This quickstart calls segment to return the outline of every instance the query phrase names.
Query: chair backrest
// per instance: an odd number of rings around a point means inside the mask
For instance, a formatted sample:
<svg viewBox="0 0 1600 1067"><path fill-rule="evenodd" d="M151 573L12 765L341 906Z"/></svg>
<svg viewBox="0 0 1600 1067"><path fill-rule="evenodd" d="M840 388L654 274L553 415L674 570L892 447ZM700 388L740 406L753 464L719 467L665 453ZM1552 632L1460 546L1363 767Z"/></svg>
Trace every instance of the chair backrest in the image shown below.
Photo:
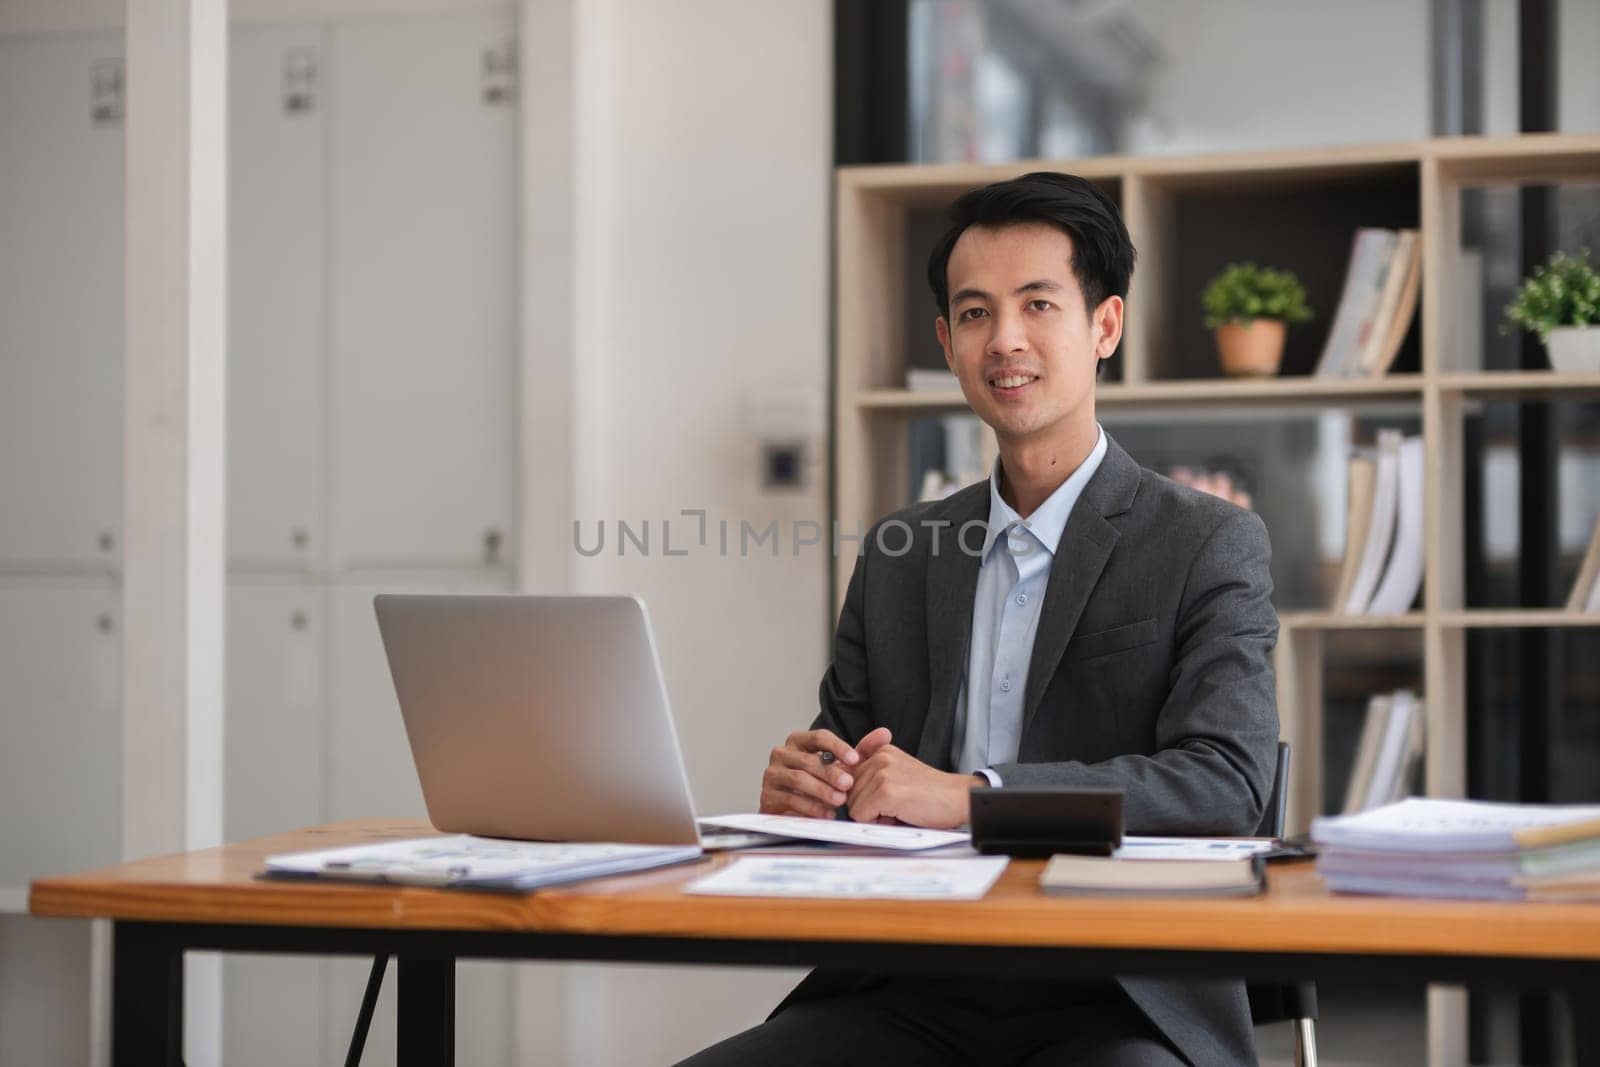
<svg viewBox="0 0 1600 1067"><path fill-rule="evenodd" d="M1296 1019L1314 1019L1318 1015L1315 985L1311 982L1277 985L1251 982L1246 987L1253 1022L1258 1025ZM1288 742L1279 741L1277 749L1276 768L1272 787L1257 835L1278 838L1284 834L1290 751Z"/></svg>
<svg viewBox="0 0 1600 1067"><path fill-rule="evenodd" d="M1277 838L1283 835L1286 816L1287 786L1289 770L1290 748L1288 742L1280 741L1277 746L1275 771L1273 783L1256 836Z"/></svg>

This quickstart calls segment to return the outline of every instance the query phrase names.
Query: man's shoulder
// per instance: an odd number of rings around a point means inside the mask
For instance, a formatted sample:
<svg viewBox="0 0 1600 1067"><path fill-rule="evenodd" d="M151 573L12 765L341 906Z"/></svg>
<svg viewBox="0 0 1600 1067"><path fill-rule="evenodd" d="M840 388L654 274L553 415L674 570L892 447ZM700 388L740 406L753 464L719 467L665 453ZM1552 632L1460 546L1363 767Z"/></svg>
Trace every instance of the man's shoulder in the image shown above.
<svg viewBox="0 0 1600 1067"><path fill-rule="evenodd" d="M1171 541L1181 540L1198 546L1223 529L1260 532L1264 537L1265 529L1256 513L1214 495L1177 482L1150 469L1141 467L1141 483L1131 511L1136 522L1149 528L1157 535Z"/></svg>

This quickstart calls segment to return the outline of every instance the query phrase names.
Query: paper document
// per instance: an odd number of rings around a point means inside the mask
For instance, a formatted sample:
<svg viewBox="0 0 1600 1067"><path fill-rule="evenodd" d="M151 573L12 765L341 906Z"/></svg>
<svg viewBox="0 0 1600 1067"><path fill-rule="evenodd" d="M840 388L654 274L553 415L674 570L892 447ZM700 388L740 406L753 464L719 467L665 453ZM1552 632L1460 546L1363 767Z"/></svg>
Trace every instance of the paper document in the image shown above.
<svg viewBox="0 0 1600 1067"><path fill-rule="evenodd" d="M714 895L851 899L976 900L983 897L1005 869L1009 858L1000 855L957 859L838 857L745 856L686 887L686 893Z"/></svg>
<svg viewBox="0 0 1600 1067"><path fill-rule="evenodd" d="M702 854L697 845L675 846L599 843L527 842L454 835L270 856L266 859L268 873L405 884L526 890L577 880L642 870L693 859Z"/></svg>
<svg viewBox="0 0 1600 1067"><path fill-rule="evenodd" d="M912 851L968 842L971 836L965 831L939 831L910 826L886 825L814 818L755 814L736 814L701 818L698 822L704 827L718 827L770 834L799 839L880 848Z"/></svg>
<svg viewBox="0 0 1600 1067"><path fill-rule="evenodd" d="M1122 844L1113 854L1116 859L1155 860L1224 860L1244 858L1273 851L1278 845L1272 838L1220 838L1124 836Z"/></svg>
<svg viewBox="0 0 1600 1067"><path fill-rule="evenodd" d="M1510 851L1521 848L1547 847L1600 836L1600 806L1512 804L1429 798L1412 798L1350 816L1320 817L1313 821L1313 839L1320 845L1376 850L1412 850L1422 852Z"/></svg>

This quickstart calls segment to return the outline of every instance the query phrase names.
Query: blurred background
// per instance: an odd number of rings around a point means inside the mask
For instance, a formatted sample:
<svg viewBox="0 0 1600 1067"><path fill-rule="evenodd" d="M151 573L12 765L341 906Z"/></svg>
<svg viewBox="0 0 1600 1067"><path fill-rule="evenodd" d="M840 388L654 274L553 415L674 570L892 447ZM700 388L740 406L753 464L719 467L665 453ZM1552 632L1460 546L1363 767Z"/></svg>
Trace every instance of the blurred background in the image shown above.
<svg viewBox="0 0 1600 1067"><path fill-rule="evenodd" d="M106 929L25 916L30 878L345 818L424 814L369 603L377 591L638 592L649 604L699 810L750 810L769 747L813 716L833 615L829 554L790 548L788 530L831 519L831 181L835 165L1257 150L1541 130L1600 132L1600 4L1581 0L242 0L227 5L172 1L0 0L0 1064L104 1063L109 1013ZM765 1016L798 972L476 963L461 965L457 1034L462 1063L667 1063ZM1465 433L1469 604L1546 604L1570 583L1600 506L1600 405L1483 403ZM1345 456L1385 426L1417 432L1406 410L1110 419L1105 425L1146 466L1227 472L1273 529L1280 610L1320 606L1343 549ZM1593 630L1473 633L1468 701L1473 796L1600 801L1600 650ZM364 962L190 957L189 1065L341 1062L366 975ZM1550 191L1535 209L1515 190L1469 192L1462 219L1485 368L1518 367L1522 341L1495 328L1531 250L1600 245L1600 184ZM1329 643L1326 782L1336 810L1368 692L1418 683L1418 648L1352 633ZM1427 1059L1422 992L1324 991L1323 1062L1414 1065ZM1473 996L1473 1063L1571 1063L1570 1008L1562 998ZM659 549L703 518L785 530L782 550L666 558ZM208 10L227 27L204 30L194 125L150 105L184 67L186 20ZM909 426L915 498L929 471L963 468L936 419ZM939 368L930 296L907 293L911 366ZM366 1062L393 1061L393 983L387 986ZM617 523L654 527L656 553L620 553ZM183 177L192 130L224 170ZM591 558L573 543L605 523L612 540ZM185 225L214 238L184 268ZM1287 1062L1287 1039L1262 1031L1265 1062ZM221 582L220 616L184 600ZM223 200L224 233L192 223ZM226 521L187 528L186 507ZM195 559L217 576L183 579Z"/></svg>

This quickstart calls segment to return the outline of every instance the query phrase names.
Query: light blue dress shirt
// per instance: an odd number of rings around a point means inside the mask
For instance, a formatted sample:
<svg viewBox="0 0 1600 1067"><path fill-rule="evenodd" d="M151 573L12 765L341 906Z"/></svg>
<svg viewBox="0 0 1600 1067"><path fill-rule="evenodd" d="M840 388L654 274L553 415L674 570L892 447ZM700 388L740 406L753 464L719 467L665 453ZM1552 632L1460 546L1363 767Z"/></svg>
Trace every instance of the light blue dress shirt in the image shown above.
<svg viewBox="0 0 1600 1067"><path fill-rule="evenodd" d="M1089 457L1024 521L1000 494L999 481L1001 465L997 459L990 481L990 509L974 603L968 659L957 706L951 757L959 773L983 774L995 787L1003 784L991 765L1016 761L1019 750L1028 670L1049 576L1065 525L1083 489L1098 468L1108 447L1103 428Z"/></svg>

